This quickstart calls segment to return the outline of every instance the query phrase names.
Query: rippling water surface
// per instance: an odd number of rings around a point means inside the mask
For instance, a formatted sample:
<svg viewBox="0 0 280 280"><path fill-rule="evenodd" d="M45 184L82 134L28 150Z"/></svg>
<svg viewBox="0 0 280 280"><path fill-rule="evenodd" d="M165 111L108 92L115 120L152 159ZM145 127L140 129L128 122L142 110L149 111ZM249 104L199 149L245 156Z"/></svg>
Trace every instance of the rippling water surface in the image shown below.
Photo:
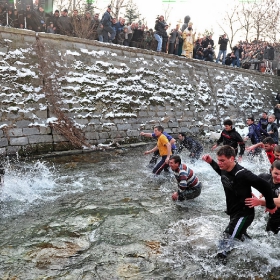
<svg viewBox="0 0 280 280"><path fill-rule="evenodd" d="M27 162L6 162L5 184L0 191L0 279L145 279L280 279L280 243L279 236L264 232L267 218L263 208L256 208L256 218L248 231L253 239L236 245L226 266L216 264L214 258L217 242L229 219L225 212L225 197L219 178L209 165L201 161L192 167L204 185L201 195L194 200L175 204L171 199L172 193L177 189L175 180L171 174L164 174L155 178L151 175L151 171L147 166L150 156L143 156L146 147L139 148L99 152ZM255 160L251 162L245 160L241 165L258 173L268 171L269 164L266 159L261 161ZM188 164L187 153L181 155Z"/></svg>

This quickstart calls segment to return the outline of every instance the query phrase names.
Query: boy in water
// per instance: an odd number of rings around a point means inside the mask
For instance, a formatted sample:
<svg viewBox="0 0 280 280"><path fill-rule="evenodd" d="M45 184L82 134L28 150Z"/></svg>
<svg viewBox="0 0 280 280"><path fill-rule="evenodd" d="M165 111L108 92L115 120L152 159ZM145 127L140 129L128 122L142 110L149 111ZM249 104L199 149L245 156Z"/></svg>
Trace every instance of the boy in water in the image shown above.
<svg viewBox="0 0 280 280"><path fill-rule="evenodd" d="M169 165L173 172L178 183L178 191L173 193L172 198L175 201L179 200L180 201L191 199L193 199L199 196L201 192L202 184L194 173L192 169L189 168L186 164L182 163L181 164L181 159L179 155L175 155L171 157L169 161Z"/></svg>
<svg viewBox="0 0 280 280"><path fill-rule="evenodd" d="M220 138L217 140L217 144L212 147L212 150L216 149L219 145L219 144L223 143L223 145L228 145L234 148L237 157L238 151L238 144L240 148L238 160L240 162L244 153L245 149L245 144L241 136L232 126L233 126L233 122L229 119L228 119L224 121L224 129L221 134Z"/></svg>

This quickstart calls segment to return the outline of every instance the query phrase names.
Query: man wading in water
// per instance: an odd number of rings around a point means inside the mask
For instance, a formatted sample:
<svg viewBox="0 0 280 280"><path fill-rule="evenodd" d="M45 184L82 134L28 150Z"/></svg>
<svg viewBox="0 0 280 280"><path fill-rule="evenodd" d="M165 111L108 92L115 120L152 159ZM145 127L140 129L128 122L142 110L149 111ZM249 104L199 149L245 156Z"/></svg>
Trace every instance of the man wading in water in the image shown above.
<svg viewBox="0 0 280 280"><path fill-rule="evenodd" d="M202 159L211 165L214 170L221 176L221 181L223 185L225 193L227 209L226 213L230 216L230 221L223 233L222 239L219 242L217 258L221 263L226 264L226 260L227 256L233 247L234 239L238 239L244 241L246 237L250 238L246 232L247 229L251 224L254 218L254 208L251 208L245 204L245 200L252 197L251 192L252 194L251 186L252 186L262 193L266 200L266 211L273 215L276 212L277 208L274 203L270 185L269 183L241 166L235 162L235 158L236 154L234 149L226 144L217 151L217 164L208 154L203 156Z"/></svg>
<svg viewBox="0 0 280 280"><path fill-rule="evenodd" d="M1 187L4 183L4 177L5 171L3 166L0 162L0 185Z"/></svg>

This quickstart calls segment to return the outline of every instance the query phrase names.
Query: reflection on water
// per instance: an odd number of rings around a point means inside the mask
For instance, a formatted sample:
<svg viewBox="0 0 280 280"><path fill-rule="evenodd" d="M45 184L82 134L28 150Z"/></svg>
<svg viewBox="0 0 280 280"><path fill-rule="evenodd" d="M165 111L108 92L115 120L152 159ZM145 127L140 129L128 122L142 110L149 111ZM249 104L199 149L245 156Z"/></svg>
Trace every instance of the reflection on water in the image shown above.
<svg viewBox="0 0 280 280"><path fill-rule="evenodd" d="M126 150L99 152L50 159L42 161L19 163L8 163L6 167L5 186L1 189L0 260L0 279L228 279L279 279L280 254L277 249L280 244L278 236L266 233L265 228L267 216L261 208L256 209L256 218L248 232L254 239L250 241L237 243L226 266L216 265L214 258L218 238L230 219L224 214L225 199L220 180L211 167L202 161L192 166L204 185L201 196L194 200L176 204L171 201L171 195L176 189L176 182L171 174L163 174L156 178L151 174L151 170L146 167L150 157L143 156L144 147ZM244 161L242 165L258 173L268 171L269 164L264 156L264 160ZM186 154L182 156L188 162Z"/></svg>

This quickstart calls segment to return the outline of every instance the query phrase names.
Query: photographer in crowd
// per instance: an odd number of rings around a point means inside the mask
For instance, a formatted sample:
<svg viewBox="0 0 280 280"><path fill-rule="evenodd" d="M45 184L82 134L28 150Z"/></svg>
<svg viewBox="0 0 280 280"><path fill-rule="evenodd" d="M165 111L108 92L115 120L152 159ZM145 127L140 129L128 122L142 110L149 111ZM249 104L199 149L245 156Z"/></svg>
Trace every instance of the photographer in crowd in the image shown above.
<svg viewBox="0 0 280 280"><path fill-rule="evenodd" d="M204 49L203 54L204 55L203 58L204 61L209 61L213 62L213 59L214 51L210 43L207 48Z"/></svg>
<svg viewBox="0 0 280 280"><path fill-rule="evenodd" d="M225 65L225 61L227 49L227 45L229 40L228 39L226 34L224 34L219 37L219 39L218 44L220 45L219 50L218 56L217 57L216 62L217 64L220 60L221 55L223 55L222 58L222 64Z"/></svg>

